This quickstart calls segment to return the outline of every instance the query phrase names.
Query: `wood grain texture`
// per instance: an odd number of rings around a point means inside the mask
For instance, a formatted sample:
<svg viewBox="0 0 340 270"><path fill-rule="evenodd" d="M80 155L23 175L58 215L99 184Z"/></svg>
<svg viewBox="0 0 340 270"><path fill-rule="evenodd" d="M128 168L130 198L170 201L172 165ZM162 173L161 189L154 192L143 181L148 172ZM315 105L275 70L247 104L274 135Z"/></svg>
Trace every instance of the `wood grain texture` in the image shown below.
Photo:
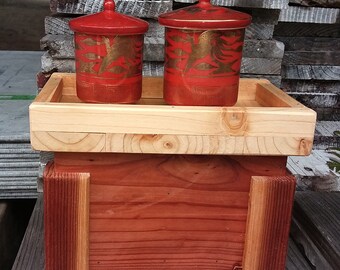
<svg viewBox="0 0 340 270"><path fill-rule="evenodd" d="M279 75L281 72L281 67L282 59L278 58L255 58L243 57L241 65L241 73L259 74L270 75ZM65 58L61 59L53 57L46 51L42 57L42 71L46 73L54 71L55 72L75 72L75 60L73 59ZM163 69L164 63L159 61L156 62L146 61L143 64L143 76L163 76Z"/></svg>
<svg viewBox="0 0 340 270"><path fill-rule="evenodd" d="M249 205L248 210L247 224L243 264L243 270L254 269L260 270L271 269L281 270L285 269L285 265L289 231L292 207L295 188L295 178L291 176L281 177L271 177L253 176L251 181Z"/></svg>
<svg viewBox="0 0 340 270"><path fill-rule="evenodd" d="M90 177L88 173L74 173L54 172L54 164L48 164L45 169L44 176L44 212L45 234L46 270L63 269L86 270L89 266L89 195Z"/></svg>
<svg viewBox="0 0 340 270"><path fill-rule="evenodd" d="M44 249L43 214L43 195L41 194L38 200L34 210L31 217L29 225L26 231L26 235L24 238L17 256L14 264L12 270L44 270L45 268L44 262L45 258ZM301 252L297 247L293 240L289 238L289 247L287 257L286 266L286 270L311 270L311 268Z"/></svg>
<svg viewBox="0 0 340 270"><path fill-rule="evenodd" d="M137 17L150 18L157 18L160 14L168 12L172 10L172 0L141 0L119 0L115 1L116 5L116 11L129 15ZM50 5L52 13L82 14L96 13L103 10L103 0L51 0Z"/></svg>
<svg viewBox="0 0 340 270"><path fill-rule="evenodd" d="M41 270L45 269L45 262L44 239L44 235L43 230L44 226L43 201L43 194L40 194L38 197L27 228L19 250L16 257L15 261L12 267L12 270Z"/></svg>
<svg viewBox="0 0 340 270"><path fill-rule="evenodd" d="M241 79L240 86L239 100L235 107L202 107L157 105L162 103L162 78L144 78L142 104L136 105L92 104L82 103L76 98L75 89L75 74L59 74L55 73L30 108L31 140L33 146L37 149L51 151L75 151L108 152L157 153L233 154L280 155L306 155L311 149L315 125L315 113L305 107L265 80L251 79ZM51 103L53 97L58 97L60 102ZM64 86L58 88L58 83Z"/></svg>
<svg viewBox="0 0 340 270"><path fill-rule="evenodd" d="M267 40L269 40L273 38L274 31L275 25L273 24L268 24L252 23L246 28L245 35L245 39Z"/></svg>
<svg viewBox="0 0 340 270"><path fill-rule="evenodd" d="M311 108L340 108L340 93L308 93L292 92L288 92L288 94L306 106L310 107Z"/></svg>
<svg viewBox="0 0 340 270"><path fill-rule="evenodd" d="M293 216L291 225L291 229L290 233L294 239L294 240L305 252L308 261L310 262L312 269L328 269L333 270L332 266L329 263L318 249L310 238L310 237L306 232L303 227L299 224L294 216Z"/></svg>
<svg viewBox="0 0 340 270"><path fill-rule="evenodd" d="M289 0L290 3L298 4L304 6L311 6L328 7L333 7L340 8L340 1L338 0Z"/></svg>
<svg viewBox="0 0 340 270"><path fill-rule="evenodd" d="M333 269L337 269L340 264L340 244L338 240L340 236L339 234L340 230L340 223L338 218L340 215L339 205L340 199L340 194L336 192L332 193L301 192L300 192L297 192L294 207L294 216L305 231L309 235L311 240L325 259L326 259Z"/></svg>
<svg viewBox="0 0 340 270"><path fill-rule="evenodd" d="M273 40L245 40L243 50L242 57L259 58L283 58L284 52L284 44L281 42ZM40 41L41 49L48 51L49 55L54 58L69 59L74 59L74 50L75 52L74 44L73 35L50 35L50 34L43 37ZM144 61L164 61L164 36L162 37L145 37L144 40L143 57Z"/></svg>
<svg viewBox="0 0 340 270"><path fill-rule="evenodd" d="M305 23L288 23L281 22L275 26L275 30L274 35L276 36L299 37L326 37L339 38L340 34L339 25L337 24L327 24Z"/></svg>
<svg viewBox="0 0 340 270"><path fill-rule="evenodd" d="M66 59L68 58L60 59L54 58L47 52L45 52L41 58L41 64L42 72L46 73L61 72L75 72L75 60L73 59ZM164 62L153 62L147 61L143 63L143 76L163 76L164 70Z"/></svg>
<svg viewBox="0 0 340 270"><path fill-rule="evenodd" d="M243 78L260 78L265 79L269 81L274 85L279 88L281 87L281 83L282 77L278 75L263 75L245 74L241 74L240 77Z"/></svg>
<svg viewBox="0 0 340 270"><path fill-rule="evenodd" d="M315 80L336 81L340 80L340 66L332 66L312 65L287 65L282 67L282 78L284 79L297 80Z"/></svg>
<svg viewBox="0 0 340 270"><path fill-rule="evenodd" d="M290 238L288 242L289 247L288 250L285 269L288 270L312 270L311 266L305 258L305 254L302 253L299 249L297 245L294 241L294 240Z"/></svg>
<svg viewBox="0 0 340 270"><path fill-rule="evenodd" d="M90 268L99 269L231 269L236 265L240 265L242 258L250 181L251 175L285 175L286 157L242 157L174 155L91 154L55 153L55 167L57 172L66 174L76 172L86 171L91 174L90 193Z"/></svg>
<svg viewBox="0 0 340 270"><path fill-rule="evenodd" d="M262 19L258 18L251 24L246 28L245 39L268 40L272 38L273 36L275 24ZM45 17L45 34L62 35L73 35L73 31L70 29L68 24L71 18L72 17L50 16ZM153 19L145 19L149 24L149 30L145 33L145 37L150 39L155 38L164 38L164 27L159 25L158 21Z"/></svg>
<svg viewBox="0 0 340 270"><path fill-rule="evenodd" d="M340 51L340 39L338 38L316 37L285 37L275 36L275 39L280 41L284 43L285 47L285 51L310 51L314 52L327 51Z"/></svg>
<svg viewBox="0 0 340 270"><path fill-rule="evenodd" d="M284 65L321 65L336 66L340 66L340 51L321 51L317 52L305 51L286 51L283 58L282 63Z"/></svg>
<svg viewBox="0 0 340 270"><path fill-rule="evenodd" d="M288 0L262 0L258 1L248 0L212 0L211 3L215 5L229 6L246 7L258 8L271 9L278 9L287 8L288 6ZM174 0L177 2L188 3L192 3L197 1L195 0Z"/></svg>
<svg viewBox="0 0 340 270"><path fill-rule="evenodd" d="M279 21L282 22L289 22L312 23L336 24L339 23L339 17L340 9L332 8L323 8L311 7L307 8L305 7L291 6L287 9L283 9L280 14Z"/></svg>

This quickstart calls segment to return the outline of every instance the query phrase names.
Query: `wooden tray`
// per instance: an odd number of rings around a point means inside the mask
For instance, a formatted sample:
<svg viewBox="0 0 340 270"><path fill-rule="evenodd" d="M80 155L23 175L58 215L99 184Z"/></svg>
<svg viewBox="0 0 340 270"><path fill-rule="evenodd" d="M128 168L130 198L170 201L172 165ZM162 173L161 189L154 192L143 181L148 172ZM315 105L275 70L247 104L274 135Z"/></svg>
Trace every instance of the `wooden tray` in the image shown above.
<svg viewBox="0 0 340 270"><path fill-rule="evenodd" d="M311 151L317 114L312 110L302 105L266 80L260 79L240 79L239 102L234 107L173 106L165 105L162 96L162 77L146 77L143 81L143 96L139 104L127 105L82 103L75 94L75 74L54 73L30 107L30 120L31 142L34 149L43 151L68 152L102 152L143 153L192 154L272 155L308 155Z"/></svg>

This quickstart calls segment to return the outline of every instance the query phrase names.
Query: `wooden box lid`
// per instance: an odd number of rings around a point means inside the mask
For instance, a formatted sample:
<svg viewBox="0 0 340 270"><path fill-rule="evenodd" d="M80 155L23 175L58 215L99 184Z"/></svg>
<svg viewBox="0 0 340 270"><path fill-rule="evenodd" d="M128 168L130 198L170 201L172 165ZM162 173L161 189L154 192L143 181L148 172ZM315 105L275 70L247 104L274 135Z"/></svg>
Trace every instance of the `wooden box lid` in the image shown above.
<svg viewBox="0 0 340 270"><path fill-rule="evenodd" d="M312 148L316 119L316 113L295 100L266 80L262 79L241 79L237 105L230 107L170 106L164 104L162 97L162 89L163 79L159 77L147 77L143 79L143 93L141 101L137 104L122 105L82 103L76 96L75 81L75 74L54 73L30 107L30 121L31 143L35 150L61 152L144 153L231 155L308 155Z"/></svg>

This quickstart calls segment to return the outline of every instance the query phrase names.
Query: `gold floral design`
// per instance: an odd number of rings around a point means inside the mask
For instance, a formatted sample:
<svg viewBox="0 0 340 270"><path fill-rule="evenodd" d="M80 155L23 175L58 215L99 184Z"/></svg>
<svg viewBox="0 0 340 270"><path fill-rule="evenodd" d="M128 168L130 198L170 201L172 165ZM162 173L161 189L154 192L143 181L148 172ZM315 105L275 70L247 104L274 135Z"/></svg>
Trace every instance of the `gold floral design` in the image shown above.
<svg viewBox="0 0 340 270"><path fill-rule="evenodd" d="M101 75L107 72L112 73L126 77L132 76L140 72L142 67L141 66L142 53L143 39L141 35L129 36L96 36L79 35L78 39L76 39L76 43L77 67L79 72L83 72L97 75Z"/></svg>

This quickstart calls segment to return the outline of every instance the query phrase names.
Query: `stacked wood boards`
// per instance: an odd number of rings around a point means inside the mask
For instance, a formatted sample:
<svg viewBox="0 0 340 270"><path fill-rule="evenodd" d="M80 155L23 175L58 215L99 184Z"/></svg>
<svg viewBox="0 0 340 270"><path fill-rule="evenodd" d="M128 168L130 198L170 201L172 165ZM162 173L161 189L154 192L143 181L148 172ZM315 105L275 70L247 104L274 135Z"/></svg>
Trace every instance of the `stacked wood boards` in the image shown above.
<svg viewBox="0 0 340 270"><path fill-rule="evenodd" d="M39 160L39 154L31 149L29 132L28 107L35 95L36 91L36 86L35 73L39 70L41 53L39 52L21 52L1 51L0 54L0 199L9 198L32 198L37 196L37 183Z"/></svg>
<svg viewBox="0 0 340 270"><path fill-rule="evenodd" d="M212 1L213 4L235 7L245 12L250 13L253 17L253 23L246 29L246 39L243 54L243 58L241 70L242 76L247 77L265 77L271 80L275 84L279 86L281 79L280 75L281 71L281 66L284 50L283 42L272 40L274 30L274 26L278 23L280 9L288 5L286 0L266 1L230 1L226 0L222 1L217 1ZM41 46L46 52L42 58L42 72L46 75L55 71L64 72L74 72L75 68L74 59L74 52L73 33L68 26L70 19L81 14L94 13L102 9L102 0L95 1L83 0L79 1L73 0L68 1L56 0L51 0L51 8L53 15L45 18L45 31L46 35L41 41ZM163 72L164 50L164 28L158 24L157 17L159 14L170 11L174 9L188 5L187 3L181 3L168 0L155 1L147 0L142 1L130 0L116 1L116 8L119 12L134 16L139 17L148 21L150 25L149 30L145 35L144 44L144 76L162 76Z"/></svg>
<svg viewBox="0 0 340 270"><path fill-rule="evenodd" d="M291 230L291 234L297 244L305 250L306 256L314 269L338 269L340 264L340 244L339 240L340 224L339 220L340 212L339 208L340 198L340 192L297 192L295 195L295 200L293 214L294 215Z"/></svg>
<svg viewBox="0 0 340 270"><path fill-rule="evenodd" d="M340 90L340 23L339 19L340 9L340 1L303 1L291 0L291 5L280 13L279 24L276 26L274 34L276 39L282 41L285 45L285 52L283 60L282 75L283 81L281 87L299 101L317 111L319 120L339 120L340 116L340 102L339 98ZM295 4L302 3L304 6Z"/></svg>

